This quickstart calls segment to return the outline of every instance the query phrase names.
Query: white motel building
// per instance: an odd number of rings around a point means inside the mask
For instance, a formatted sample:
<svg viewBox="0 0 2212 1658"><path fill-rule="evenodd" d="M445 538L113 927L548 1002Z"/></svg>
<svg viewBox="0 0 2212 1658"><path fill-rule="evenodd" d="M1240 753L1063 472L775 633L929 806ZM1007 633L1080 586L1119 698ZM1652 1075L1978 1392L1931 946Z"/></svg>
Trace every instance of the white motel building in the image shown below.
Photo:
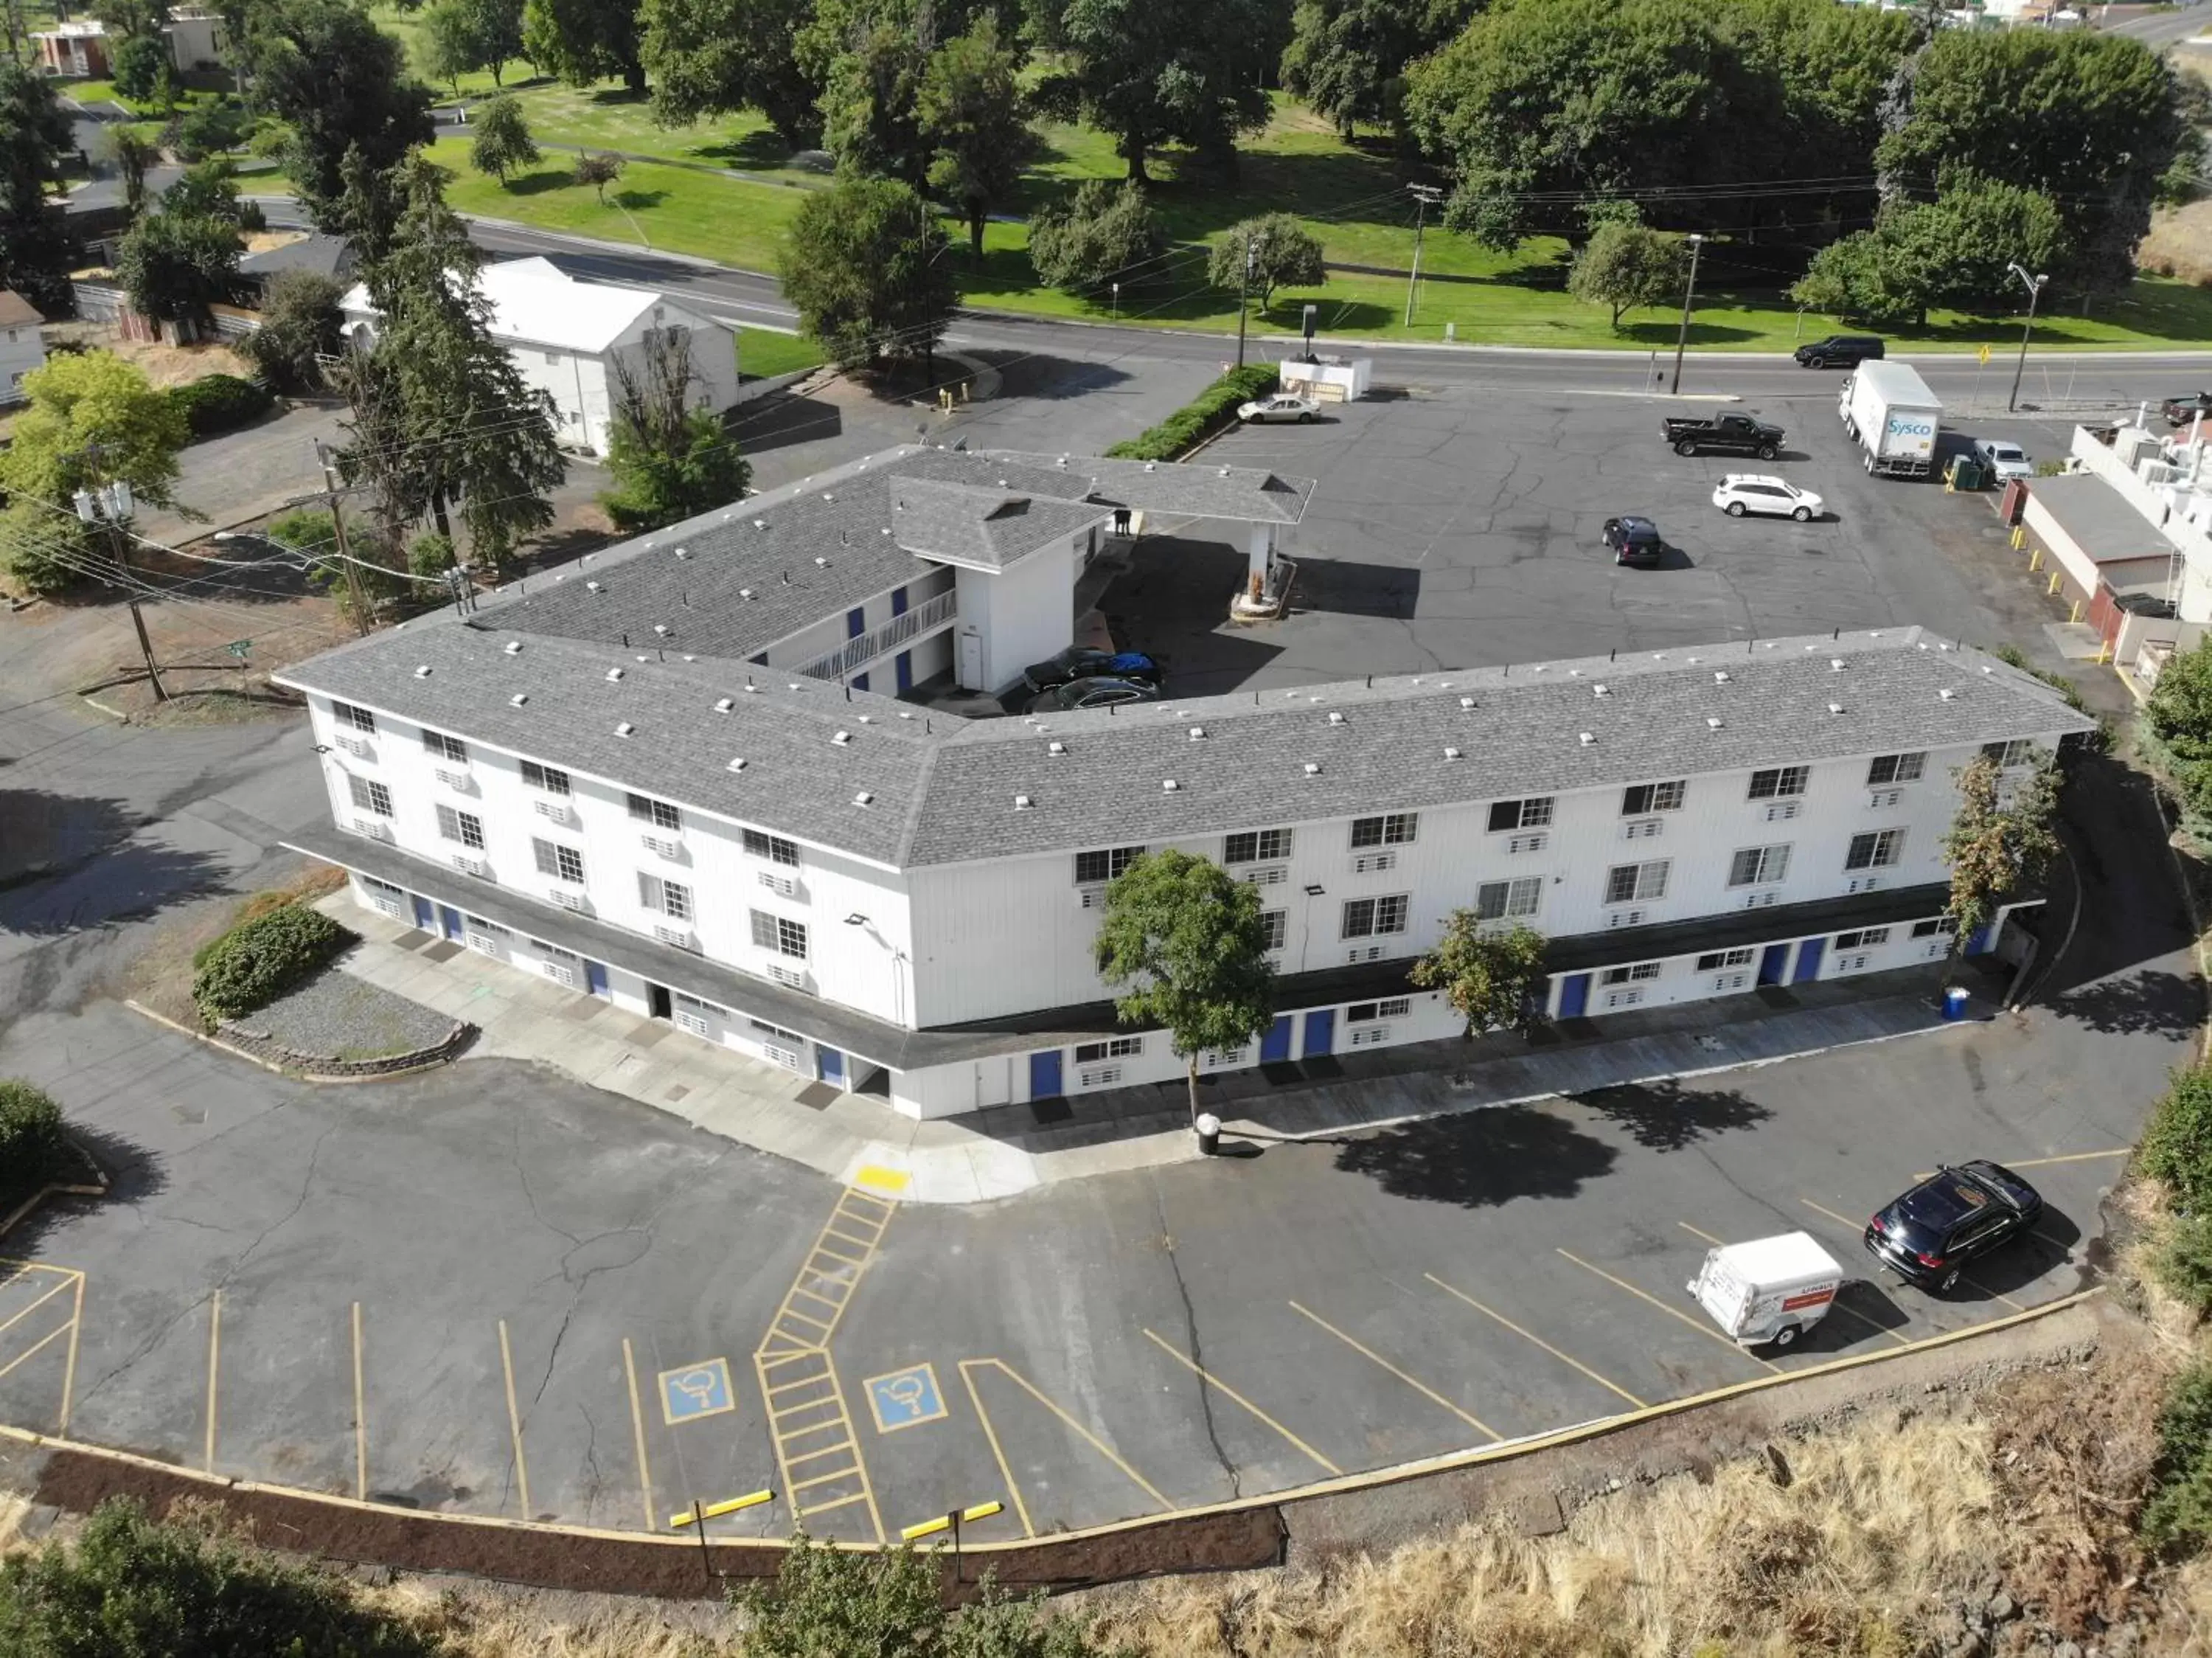
<svg viewBox="0 0 2212 1658"><path fill-rule="evenodd" d="M1072 638L1075 582L1109 533L1137 511L1240 525L1256 571L1303 514L1310 485L1240 469L906 448L662 532L314 658L281 676L308 699L334 822L289 844L348 869L357 901L495 958L925 1119L1180 1076L1166 1033L1120 1028L1090 956L1104 886L1136 854L1170 846L1212 858L1261 889L1279 975L1277 1018L1254 1044L1201 1060L1218 1070L1456 1035L1450 1008L1405 976L1455 907L1532 924L1549 939L1548 1013L1564 1020L1905 966L1950 950L1939 838L1955 808L1954 770L1985 751L2017 767L2089 726L2045 685L1977 651L1911 627L1182 698L1061 715L968 720L894 694L948 670L962 686L996 691Z"/></svg>

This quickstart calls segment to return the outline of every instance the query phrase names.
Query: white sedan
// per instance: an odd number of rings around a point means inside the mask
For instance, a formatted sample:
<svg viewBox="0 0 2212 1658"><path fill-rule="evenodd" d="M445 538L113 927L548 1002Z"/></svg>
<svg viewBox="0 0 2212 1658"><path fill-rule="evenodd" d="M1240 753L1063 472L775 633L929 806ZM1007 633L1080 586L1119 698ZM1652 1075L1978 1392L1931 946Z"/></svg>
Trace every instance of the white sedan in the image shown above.
<svg viewBox="0 0 2212 1658"><path fill-rule="evenodd" d="M1273 422L1295 422L1310 424L1319 418L1320 405L1315 399L1295 393L1278 393L1263 399L1244 403L1237 410L1238 420L1249 424Z"/></svg>
<svg viewBox="0 0 2212 1658"><path fill-rule="evenodd" d="M1819 495L1796 486L1776 476L1731 474L1724 478L1713 491L1712 501L1734 517L1753 513L1790 516L1802 523L1822 515L1824 503Z"/></svg>

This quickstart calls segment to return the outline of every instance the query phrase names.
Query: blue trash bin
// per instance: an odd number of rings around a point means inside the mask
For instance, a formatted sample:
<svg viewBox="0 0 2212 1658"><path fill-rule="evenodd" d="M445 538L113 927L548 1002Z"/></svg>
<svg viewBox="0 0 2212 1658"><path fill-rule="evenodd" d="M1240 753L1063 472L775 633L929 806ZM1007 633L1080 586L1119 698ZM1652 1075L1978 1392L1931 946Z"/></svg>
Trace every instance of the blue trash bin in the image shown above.
<svg viewBox="0 0 2212 1658"><path fill-rule="evenodd" d="M1944 991L1942 1016L1946 1021L1957 1021L1966 1018L1970 993L1964 986L1950 986Z"/></svg>

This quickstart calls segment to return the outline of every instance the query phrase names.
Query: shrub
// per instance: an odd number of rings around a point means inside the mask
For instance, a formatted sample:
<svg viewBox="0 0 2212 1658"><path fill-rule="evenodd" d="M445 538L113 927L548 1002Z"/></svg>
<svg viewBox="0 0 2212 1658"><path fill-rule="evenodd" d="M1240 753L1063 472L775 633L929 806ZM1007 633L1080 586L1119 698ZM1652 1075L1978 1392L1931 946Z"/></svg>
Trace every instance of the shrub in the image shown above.
<svg viewBox="0 0 2212 1658"><path fill-rule="evenodd" d="M212 1025L252 1012L310 977L356 940L357 936L318 911L289 903L237 924L196 957L192 996L204 1018Z"/></svg>
<svg viewBox="0 0 2212 1658"><path fill-rule="evenodd" d="M1030 219L1029 250L1032 265L1041 282L1066 291L1102 297L1114 279L1133 287L1160 275L1157 257L1164 247L1164 236L1141 186L1090 179L1066 198L1038 209Z"/></svg>
<svg viewBox="0 0 2212 1658"><path fill-rule="evenodd" d="M183 412L193 437L206 437L237 429L258 418L273 405L274 397L264 386L229 375L214 373L172 389L167 395Z"/></svg>
<svg viewBox="0 0 2212 1658"><path fill-rule="evenodd" d="M2140 1521L2142 1535L2154 1547L2174 1553L2193 1551L2212 1540L2212 1367L2201 1361L2175 1378L2160 1412L2157 1426L2160 1450L2153 1472L2153 1490Z"/></svg>
<svg viewBox="0 0 2212 1658"><path fill-rule="evenodd" d="M1240 404L1272 393L1279 383L1279 370L1275 364L1255 364L1227 373L1186 405L1136 438L1118 443L1106 450L1108 457L1158 460L1174 459L1232 420Z"/></svg>
<svg viewBox="0 0 2212 1658"><path fill-rule="evenodd" d="M2168 1292L2190 1307L2200 1319L2212 1314L2212 1215L2191 1214L2171 1217L2164 1223L2150 1259L2152 1273Z"/></svg>
<svg viewBox="0 0 2212 1658"><path fill-rule="evenodd" d="M72 1548L56 1545L0 1563L0 1650L15 1658L104 1658L120 1654L270 1654L291 1658L430 1658L431 1644L391 1615L360 1606L341 1579L244 1547L204 1523L158 1522L135 1499L112 1498L100 1504Z"/></svg>
<svg viewBox="0 0 2212 1658"><path fill-rule="evenodd" d="M2141 1145L2140 1172L2166 1183L2180 1205L2194 1214L2212 1213L2212 1068L2199 1066L2176 1072L2168 1091L2157 1105Z"/></svg>
<svg viewBox="0 0 2212 1658"><path fill-rule="evenodd" d="M66 1152L58 1106L42 1091L19 1079L0 1078L0 1210L4 1210L45 1184L58 1168Z"/></svg>
<svg viewBox="0 0 2212 1658"><path fill-rule="evenodd" d="M435 531L428 531L417 535L409 545L407 554L409 570L416 576L436 577L453 568L456 562L455 550L450 538Z"/></svg>

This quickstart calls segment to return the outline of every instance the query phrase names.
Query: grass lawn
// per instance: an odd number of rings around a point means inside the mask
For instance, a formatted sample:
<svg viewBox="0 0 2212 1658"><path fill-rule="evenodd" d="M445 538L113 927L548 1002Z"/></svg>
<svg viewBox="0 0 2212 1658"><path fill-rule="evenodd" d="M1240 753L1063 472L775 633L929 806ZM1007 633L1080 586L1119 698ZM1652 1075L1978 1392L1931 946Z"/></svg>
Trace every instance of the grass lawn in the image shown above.
<svg viewBox="0 0 2212 1658"><path fill-rule="evenodd" d="M769 378L818 366L825 360L813 342L802 337L748 326L741 330L737 346L741 373L747 378Z"/></svg>

